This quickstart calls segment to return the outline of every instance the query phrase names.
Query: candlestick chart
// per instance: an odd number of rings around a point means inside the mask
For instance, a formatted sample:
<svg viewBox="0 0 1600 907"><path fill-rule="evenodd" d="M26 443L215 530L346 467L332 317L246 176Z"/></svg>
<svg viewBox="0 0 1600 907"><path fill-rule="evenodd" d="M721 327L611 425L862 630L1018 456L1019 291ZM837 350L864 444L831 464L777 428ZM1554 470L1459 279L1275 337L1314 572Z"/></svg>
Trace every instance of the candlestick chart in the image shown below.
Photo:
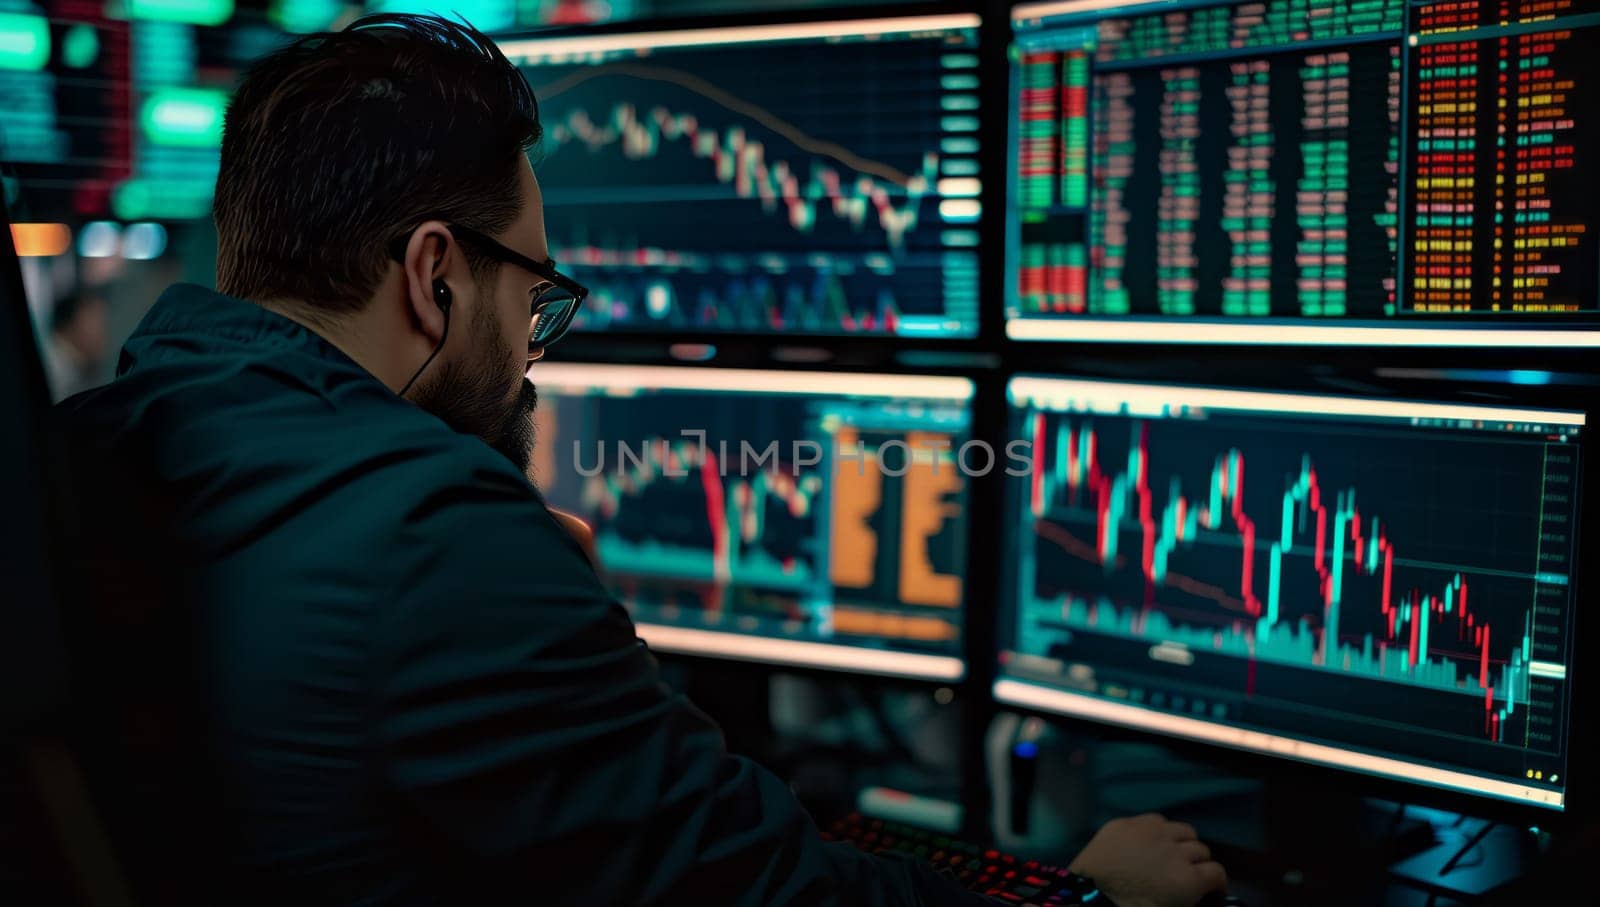
<svg viewBox="0 0 1600 907"><path fill-rule="evenodd" d="M1479 767L1512 773L1550 771L1562 754L1578 453L1577 432L1569 427L1506 424L1480 428L1232 412L1184 418L1069 412L1024 406L1015 413L1017 435L1031 443L1034 468L1014 489L1018 538L1015 651L1065 663L1090 663L1147 693L1184 686L1216 716L1248 724L1251 714L1271 727L1441 759L1471 754Z"/></svg>
<svg viewBox="0 0 1600 907"><path fill-rule="evenodd" d="M975 54L970 30L954 29L885 36L882 40L769 43L738 40L574 62L541 59L523 64L540 102L546 133L536 156L554 257L594 290L577 326L586 329L966 335L976 330L978 180Z"/></svg>
<svg viewBox="0 0 1600 907"><path fill-rule="evenodd" d="M958 652L965 557L965 485L952 453L965 440L966 416L948 404L920 408L881 399L682 390L607 397L577 387L541 388L538 476L549 502L587 518L595 528L598 551L616 592L641 621L782 637L863 644L933 652Z"/></svg>

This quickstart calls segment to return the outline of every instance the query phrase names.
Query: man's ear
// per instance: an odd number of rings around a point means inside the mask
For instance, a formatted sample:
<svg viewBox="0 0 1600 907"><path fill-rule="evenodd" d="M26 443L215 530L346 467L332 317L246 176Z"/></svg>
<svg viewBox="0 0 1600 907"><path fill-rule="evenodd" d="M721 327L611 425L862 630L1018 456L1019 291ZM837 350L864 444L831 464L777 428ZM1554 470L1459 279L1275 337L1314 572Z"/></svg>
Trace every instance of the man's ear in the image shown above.
<svg viewBox="0 0 1600 907"><path fill-rule="evenodd" d="M402 284L405 296L405 307L410 321L416 330L424 336L430 345L439 343L445 333L449 307L453 299L453 290L445 280L452 263L452 257L458 254L453 238L442 221L428 221L420 225L412 234L407 244L402 266Z"/></svg>

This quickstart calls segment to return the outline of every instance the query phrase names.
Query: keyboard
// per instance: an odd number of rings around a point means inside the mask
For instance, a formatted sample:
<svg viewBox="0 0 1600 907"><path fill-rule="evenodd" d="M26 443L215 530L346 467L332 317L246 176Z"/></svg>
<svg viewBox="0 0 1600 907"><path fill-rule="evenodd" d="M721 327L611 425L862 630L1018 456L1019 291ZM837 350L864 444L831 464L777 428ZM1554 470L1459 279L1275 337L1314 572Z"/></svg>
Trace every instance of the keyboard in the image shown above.
<svg viewBox="0 0 1600 907"><path fill-rule="evenodd" d="M1003 901L1019 904L1049 905L1093 904L1102 897L1089 881L1070 873L1066 868L1018 858L934 832L890 821L869 818L854 812L823 831L825 839L848 842L870 853L896 853L927 861L936 871L969 889Z"/></svg>

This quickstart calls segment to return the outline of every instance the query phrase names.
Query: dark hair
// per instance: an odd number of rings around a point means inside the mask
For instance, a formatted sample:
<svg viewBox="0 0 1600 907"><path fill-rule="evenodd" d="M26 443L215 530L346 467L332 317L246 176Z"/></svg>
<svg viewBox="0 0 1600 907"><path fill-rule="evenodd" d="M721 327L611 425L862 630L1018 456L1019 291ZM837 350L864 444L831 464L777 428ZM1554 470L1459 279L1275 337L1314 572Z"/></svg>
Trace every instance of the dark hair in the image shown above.
<svg viewBox="0 0 1600 907"><path fill-rule="evenodd" d="M382 14L364 17L339 32L308 35L261 59L248 70L227 110L214 208L218 236L217 287L222 293L256 300L293 299L309 304L316 314L338 315L356 311L376 287L388 260L387 243L424 220L436 217L491 234L504 230L520 213L517 161L541 136L537 102L524 77L487 36L468 25L431 15ZM471 258L475 273L493 265Z"/></svg>

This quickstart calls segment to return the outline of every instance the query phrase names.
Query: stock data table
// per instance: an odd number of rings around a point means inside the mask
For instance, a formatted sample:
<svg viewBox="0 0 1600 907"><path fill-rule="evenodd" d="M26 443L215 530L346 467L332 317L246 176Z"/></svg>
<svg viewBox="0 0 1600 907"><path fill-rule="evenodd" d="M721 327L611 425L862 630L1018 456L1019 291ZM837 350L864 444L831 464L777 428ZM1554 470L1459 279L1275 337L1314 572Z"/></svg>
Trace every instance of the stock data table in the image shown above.
<svg viewBox="0 0 1600 907"><path fill-rule="evenodd" d="M1512 333L1535 325L1589 326L1600 317L1600 244L1595 235L1595 178L1600 126L1595 116L1600 10L1591 0L1236 0L1232 2L1103 4L1066 0L1017 7L1012 106L1013 140L1008 219L1008 333L1017 339L1186 340L1309 342L1336 337L1346 342L1436 344L1461 340L1463 326ZM1522 342L1594 343L1570 328L1558 339Z"/></svg>

